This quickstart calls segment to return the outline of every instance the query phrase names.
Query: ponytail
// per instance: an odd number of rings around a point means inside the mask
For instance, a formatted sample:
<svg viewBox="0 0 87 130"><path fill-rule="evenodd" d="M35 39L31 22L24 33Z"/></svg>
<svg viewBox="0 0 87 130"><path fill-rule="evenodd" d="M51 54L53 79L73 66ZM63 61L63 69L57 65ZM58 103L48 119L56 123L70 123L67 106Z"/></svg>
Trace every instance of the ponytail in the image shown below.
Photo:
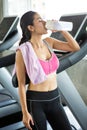
<svg viewBox="0 0 87 130"><path fill-rule="evenodd" d="M30 40L31 38L31 33L27 28L26 31L22 33L22 37L19 43L19 45L20 45Z"/></svg>

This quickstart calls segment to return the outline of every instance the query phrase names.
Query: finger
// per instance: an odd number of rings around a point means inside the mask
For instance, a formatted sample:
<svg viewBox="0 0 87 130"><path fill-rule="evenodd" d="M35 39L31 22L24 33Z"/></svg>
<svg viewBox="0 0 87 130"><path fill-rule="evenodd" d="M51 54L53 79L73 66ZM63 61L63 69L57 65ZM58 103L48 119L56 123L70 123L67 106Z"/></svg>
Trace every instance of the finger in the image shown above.
<svg viewBox="0 0 87 130"><path fill-rule="evenodd" d="M29 122L23 122L26 128L28 128L29 130L33 130L32 129Z"/></svg>
<svg viewBox="0 0 87 130"><path fill-rule="evenodd" d="M28 129L31 130L32 130L32 126L34 125L33 119L31 118L28 124Z"/></svg>
<svg viewBox="0 0 87 130"><path fill-rule="evenodd" d="M31 120L31 124L34 125L34 122L32 118Z"/></svg>
<svg viewBox="0 0 87 130"><path fill-rule="evenodd" d="M30 130L32 130L32 128L29 123L27 128Z"/></svg>

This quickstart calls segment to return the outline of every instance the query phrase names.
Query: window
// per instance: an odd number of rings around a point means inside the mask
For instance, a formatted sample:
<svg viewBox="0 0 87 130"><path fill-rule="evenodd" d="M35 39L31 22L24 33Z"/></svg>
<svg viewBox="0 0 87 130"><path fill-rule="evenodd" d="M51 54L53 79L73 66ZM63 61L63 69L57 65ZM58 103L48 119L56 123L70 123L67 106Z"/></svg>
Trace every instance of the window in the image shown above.
<svg viewBox="0 0 87 130"><path fill-rule="evenodd" d="M64 0L59 1L57 0L21 0L21 1L19 0L6 0L6 2L8 1L8 7L7 4L6 5L5 10L7 6L8 10L8 15L17 15L21 16L22 14L28 10L35 10L40 13L42 17L51 18L51 19L54 18L58 19L61 15L66 14L78 13L87 12L86 2L87 4L86 0L84 0L84 3L83 0L71 0L73 1L68 0L64 1Z"/></svg>
<svg viewBox="0 0 87 130"><path fill-rule="evenodd" d="M36 0L20 0L22 1L18 0L13 1L15 0L8 0L8 15L16 15L20 16L25 12L32 9L33 10L38 11L36 12L40 12L41 16L45 17L45 12L46 14L45 9L45 1L47 0L38 0L40 1Z"/></svg>
<svg viewBox="0 0 87 130"><path fill-rule="evenodd" d="M29 1L31 0L20 0L22 1L18 0L8 0L8 15L16 15L20 16L25 12L30 9L30 2Z"/></svg>

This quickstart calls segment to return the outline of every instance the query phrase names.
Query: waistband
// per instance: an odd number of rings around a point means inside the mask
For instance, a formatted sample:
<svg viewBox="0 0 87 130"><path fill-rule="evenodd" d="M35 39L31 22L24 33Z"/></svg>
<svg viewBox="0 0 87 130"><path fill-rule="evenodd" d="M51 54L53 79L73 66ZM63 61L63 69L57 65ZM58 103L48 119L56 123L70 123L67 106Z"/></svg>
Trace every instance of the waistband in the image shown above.
<svg viewBox="0 0 87 130"><path fill-rule="evenodd" d="M50 101L48 100L53 100L61 96L60 95L58 88L57 88L54 90L45 92L41 91L40 92L38 91L27 90L26 95L27 100L38 101L48 101L46 100Z"/></svg>

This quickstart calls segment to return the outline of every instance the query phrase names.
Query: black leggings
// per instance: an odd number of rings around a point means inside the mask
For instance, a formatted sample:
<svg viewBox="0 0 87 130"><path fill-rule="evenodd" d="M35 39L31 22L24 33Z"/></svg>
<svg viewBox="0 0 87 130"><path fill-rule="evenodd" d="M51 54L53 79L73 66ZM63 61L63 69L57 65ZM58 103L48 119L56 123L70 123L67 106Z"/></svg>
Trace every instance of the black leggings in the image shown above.
<svg viewBox="0 0 87 130"><path fill-rule="evenodd" d="M66 115L62 105L60 101L60 96L58 90L58 88L52 91L44 92L31 91L29 89L26 94L27 98L27 103L28 109L32 116L34 121L34 125L33 130L47 130L47 120L51 126L53 130L72 130L72 129Z"/></svg>

